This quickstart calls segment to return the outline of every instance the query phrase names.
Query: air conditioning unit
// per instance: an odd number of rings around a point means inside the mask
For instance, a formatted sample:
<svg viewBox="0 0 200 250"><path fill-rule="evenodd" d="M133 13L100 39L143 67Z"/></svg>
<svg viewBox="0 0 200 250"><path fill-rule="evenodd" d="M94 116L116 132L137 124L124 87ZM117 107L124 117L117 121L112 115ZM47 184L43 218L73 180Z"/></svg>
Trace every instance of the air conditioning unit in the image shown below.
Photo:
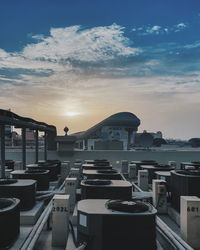
<svg viewBox="0 0 200 250"><path fill-rule="evenodd" d="M149 184L152 184L152 180L155 179L156 179L156 173L154 172L159 171L169 171L174 170L174 167L167 165L160 164L158 165L142 165L140 166L142 170L148 170L149 182Z"/></svg>
<svg viewBox="0 0 200 250"><path fill-rule="evenodd" d="M110 165L109 161L105 159L97 159L93 160L86 160L85 159L84 164L93 164L97 166L106 166Z"/></svg>
<svg viewBox="0 0 200 250"><path fill-rule="evenodd" d="M84 160L84 163L82 164L94 164L95 163L94 160Z"/></svg>
<svg viewBox="0 0 200 250"><path fill-rule="evenodd" d="M39 169L35 169L33 170L16 170L11 172L13 179L29 179L36 180L37 182L37 189L38 191L47 190L49 189L49 170Z"/></svg>
<svg viewBox="0 0 200 250"><path fill-rule="evenodd" d="M19 234L20 230L20 212L19 205L20 201L19 199L11 198L0 198L0 236L1 234L0 241L0 249L9 249L17 238Z"/></svg>
<svg viewBox="0 0 200 250"><path fill-rule="evenodd" d="M137 166L144 165L158 165L158 163L154 160L143 160L141 161L131 161L132 164L136 164Z"/></svg>
<svg viewBox="0 0 200 250"><path fill-rule="evenodd" d="M180 211L180 196L200 196L200 171L198 170L177 170L175 171L171 171L171 197L172 207L176 209L178 211Z"/></svg>
<svg viewBox="0 0 200 250"><path fill-rule="evenodd" d="M9 169L14 170L14 168L15 162L12 160L5 160L5 166Z"/></svg>
<svg viewBox="0 0 200 250"><path fill-rule="evenodd" d="M39 169L40 170L49 170L49 181L56 181L58 178L59 166L58 168L57 164L50 164L44 163L46 164L37 165L39 164L30 164L26 166L28 169L29 170L35 170Z"/></svg>
<svg viewBox="0 0 200 250"><path fill-rule="evenodd" d="M83 200L78 203L78 223L77 227L78 233L78 242L80 243L87 242L87 250L137 250L157 250L156 241L156 227L155 223L156 209L151 206L150 204L138 201L130 200L125 201L119 200L105 200L89 199L87 200Z"/></svg>
<svg viewBox="0 0 200 250"><path fill-rule="evenodd" d="M56 170L57 170L57 174L60 174L61 170L61 161L59 160L48 160L44 161L38 161L38 165L41 166L46 166L53 165L57 167Z"/></svg>
<svg viewBox="0 0 200 250"><path fill-rule="evenodd" d="M110 164L108 160L104 159L98 159L94 160L95 165L98 166L109 166Z"/></svg>
<svg viewBox="0 0 200 250"><path fill-rule="evenodd" d="M138 170L141 170L141 165L150 165L154 166L159 164L155 161L153 160L143 160L141 161L132 161L129 163L133 164L136 164L137 168L137 173L138 175Z"/></svg>
<svg viewBox="0 0 200 250"><path fill-rule="evenodd" d="M96 159L98 160L85 160L83 165L82 166L83 169L88 170L92 169L95 170L112 169L112 167L109 162L109 161L102 159L104 160L100 160Z"/></svg>
<svg viewBox="0 0 200 250"><path fill-rule="evenodd" d="M121 175L117 170L112 169L110 170L83 170L83 176L87 178L88 179L103 179L122 180L122 176Z"/></svg>
<svg viewBox="0 0 200 250"><path fill-rule="evenodd" d="M113 180L93 179L89 180L90 179L81 181L81 198L84 199L131 199L132 197L132 185L130 182L121 180Z"/></svg>
<svg viewBox="0 0 200 250"><path fill-rule="evenodd" d="M200 168L200 161L193 161L191 162L181 162L180 167L182 170L198 169Z"/></svg>
<svg viewBox="0 0 200 250"><path fill-rule="evenodd" d="M107 165L105 166L97 166L93 164L83 164L82 167L83 169L88 170L105 170L108 169L106 170L112 169L112 166Z"/></svg>
<svg viewBox="0 0 200 250"><path fill-rule="evenodd" d="M3 198L14 197L19 199L20 201L20 210L28 210L32 209L35 204L36 188L36 181L34 180L30 180L4 179L0 179L0 197Z"/></svg>
<svg viewBox="0 0 200 250"><path fill-rule="evenodd" d="M167 189L168 192L172 191L171 190L171 171L157 171L155 172L156 176L156 179L162 180L166 181Z"/></svg>

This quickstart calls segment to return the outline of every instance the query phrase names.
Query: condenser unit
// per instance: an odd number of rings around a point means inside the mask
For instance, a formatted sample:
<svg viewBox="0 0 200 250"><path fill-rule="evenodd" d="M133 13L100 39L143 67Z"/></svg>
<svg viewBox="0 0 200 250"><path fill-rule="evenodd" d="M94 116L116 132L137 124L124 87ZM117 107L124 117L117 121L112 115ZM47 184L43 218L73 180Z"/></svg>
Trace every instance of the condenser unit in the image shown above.
<svg viewBox="0 0 200 250"><path fill-rule="evenodd" d="M132 185L130 182L121 180L114 180L92 179L90 180L85 180L81 181L81 198L84 199L131 199L132 197Z"/></svg>
<svg viewBox="0 0 200 250"><path fill-rule="evenodd" d="M87 250L136 250L156 250L156 233L155 216L157 211L150 204L142 202L130 200L105 200L90 199L86 200L83 200L78 203L78 223L77 227L78 233L78 241L81 245L85 241L87 245Z"/></svg>
<svg viewBox="0 0 200 250"><path fill-rule="evenodd" d="M168 165L160 164L158 165L141 165L141 169L144 170L148 170L149 182L149 184L152 184L152 180L155 179L156 179L156 173L154 172L159 171L169 171L174 170L174 167Z"/></svg>
<svg viewBox="0 0 200 250"><path fill-rule="evenodd" d="M178 170L174 171L171 171L171 197L172 207L176 209L178 211L180 211L180 196L199 196L200 194L200 171L198 170Z"/></svg>
<svg viewBox="0 0 200 250"><path fill-rule="evenodd" d="M83 170L83 176L84 176L88 179L111 179L115 180L113 179L121 180L122 178L121 174L116 170L112 169L110 170Z"/></svg>

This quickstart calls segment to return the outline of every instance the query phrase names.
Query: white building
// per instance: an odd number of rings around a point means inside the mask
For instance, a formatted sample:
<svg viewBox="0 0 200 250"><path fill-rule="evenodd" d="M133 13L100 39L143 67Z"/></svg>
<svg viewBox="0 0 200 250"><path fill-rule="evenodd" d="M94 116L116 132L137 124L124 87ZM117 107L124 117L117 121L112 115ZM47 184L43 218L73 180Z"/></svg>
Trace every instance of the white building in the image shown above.
<svg viewBox="0 0 200 250"><path fill-rule="evenodd" d="M71 135L78 137L77 138L77 142L76 144L78 148L88 150L128 150L129 146L134 144L135 140L135 135L140 124L140 120L133 114L129 112L121 112L113 115L109 117L92 127L86 131L75 133Z"/></svg>

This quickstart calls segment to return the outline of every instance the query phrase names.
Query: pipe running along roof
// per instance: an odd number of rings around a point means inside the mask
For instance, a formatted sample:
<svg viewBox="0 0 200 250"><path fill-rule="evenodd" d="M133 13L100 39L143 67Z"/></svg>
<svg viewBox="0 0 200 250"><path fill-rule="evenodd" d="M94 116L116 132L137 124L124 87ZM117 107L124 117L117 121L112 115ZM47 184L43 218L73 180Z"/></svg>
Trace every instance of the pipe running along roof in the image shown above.
<svg viewBox="0 0 200 250"><path fill-rule="evenodd" d="M37 121L31 118L25 117L20 116L10 111L6 110L0 109L0 124L11 125L20 128L24 127L37 130L44 131L54 132L56 131L56 127L52 125L48 125L47 123Z"/></svg>

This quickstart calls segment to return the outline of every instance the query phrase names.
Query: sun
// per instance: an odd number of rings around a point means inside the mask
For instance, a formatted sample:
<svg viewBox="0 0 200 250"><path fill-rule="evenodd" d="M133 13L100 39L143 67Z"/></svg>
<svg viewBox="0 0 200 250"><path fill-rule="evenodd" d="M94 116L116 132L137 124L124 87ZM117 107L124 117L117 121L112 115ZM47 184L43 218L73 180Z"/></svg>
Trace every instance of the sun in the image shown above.
<svg viewBox="0 0 200 250"><path fill-rule="evenodd" d="M66 112L65 115L71 117L76 116L80 114L81 113L77 112L69 111L71 112Z"/></svg>

